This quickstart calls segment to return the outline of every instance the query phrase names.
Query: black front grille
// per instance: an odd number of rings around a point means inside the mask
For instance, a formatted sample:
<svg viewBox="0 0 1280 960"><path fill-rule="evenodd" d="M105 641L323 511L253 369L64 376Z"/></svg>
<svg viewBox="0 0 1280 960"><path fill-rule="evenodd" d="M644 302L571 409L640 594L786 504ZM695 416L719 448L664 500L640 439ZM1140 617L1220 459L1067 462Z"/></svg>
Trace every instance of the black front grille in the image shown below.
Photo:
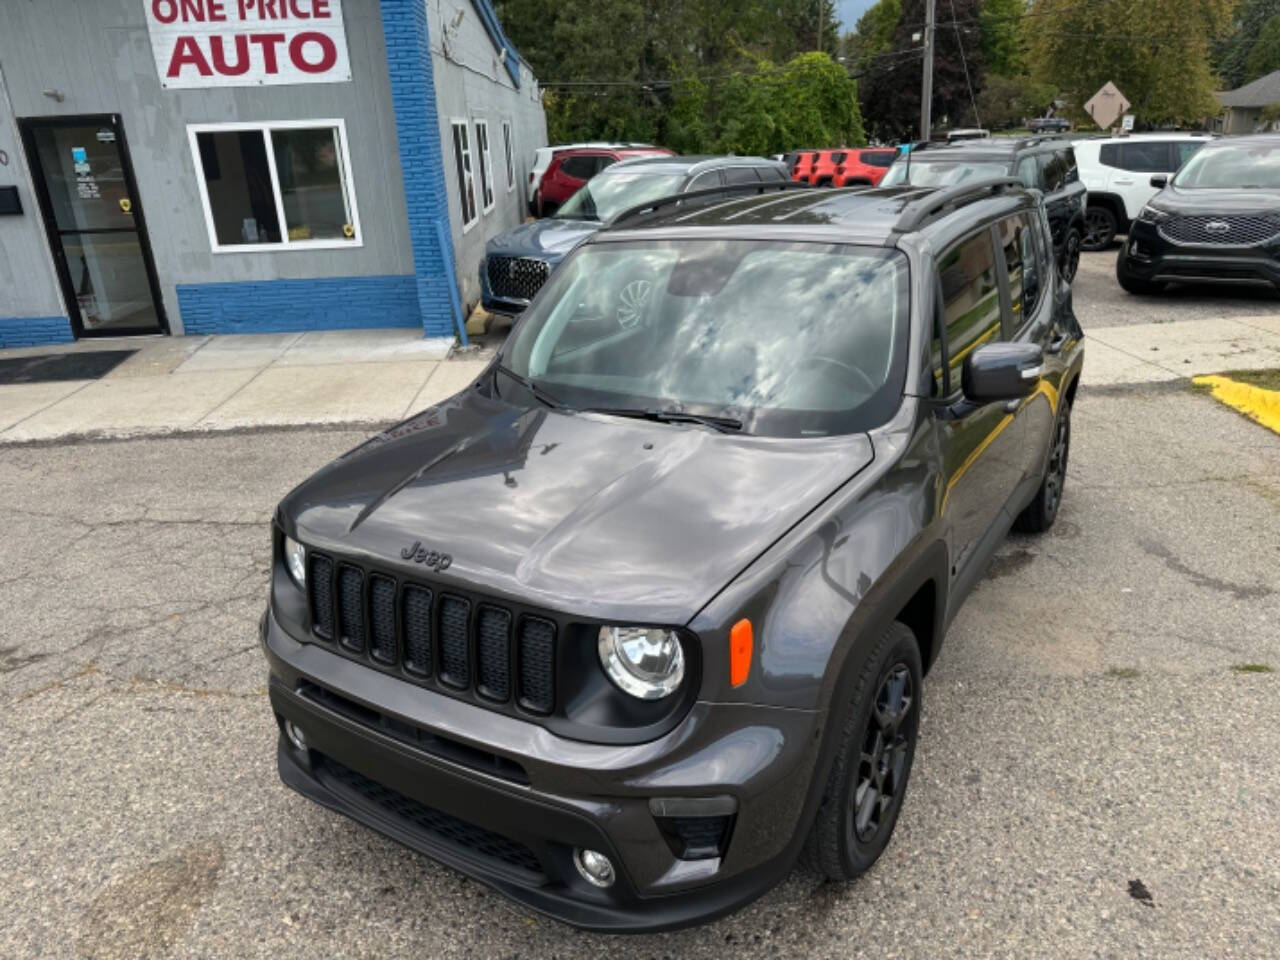
<svg viewBox="0 0 1280 960"><path fill-rule="evenodd" d="M474 855L482 856L541 878L545 876L540 862L529 848L518 842L429 806L397 792L327 757L319 756L317 762L319 771L386 815L428 836L435 841L462 848Z"/></svg>
<svg viewBox="0 0 1280 960"><path fill-rule="evenodd" d="M362 607L363 575L359 569L346 565L340 565L338 577L338 601L340 641L347 648L355 652L362 652L364 648L364 612Z"/></svg>
<svg viewBox="0 0 1280 960"><path fill-rule="evenodd" d="M1174 244L1205 246L1258 246L1280 236L1280 214L1264 214L1260 215L1211 215L1173 216L1160 221L1158 231L1164 239Z"/></svg>
<svg viewBox="0 0 1280 960"><path fill-rule="evenodd" d="M531 300L546 281L550 273L550 265L545 261L532 258L494 256L488 258L486 267L488 280L491 291L496 297Z"/></svg>
<svg viewBox="0 0 1280 960"><path fill-rule="evenodd" d="M309 559L308 591L314 634L343 653L418 682L434 681L455 692L475 692L487 700L505 704L514 701L525 711L547 715L554 710L556 693L556 626L552 621L535 616L519 616L503 605L473 600L452 592L441 592L422 584L398 581L394 576L313 552Z"/></svg>
<svg viewBox="0 0 1280 960"><path fill-rule="evenodd" d="M308 583L310 587L310 604L314 632L323 639L331 640L333 636L333 625L334 609L332 585L333 575L333 563L329 558L317 555L310 558L309 562Z"/></svg>

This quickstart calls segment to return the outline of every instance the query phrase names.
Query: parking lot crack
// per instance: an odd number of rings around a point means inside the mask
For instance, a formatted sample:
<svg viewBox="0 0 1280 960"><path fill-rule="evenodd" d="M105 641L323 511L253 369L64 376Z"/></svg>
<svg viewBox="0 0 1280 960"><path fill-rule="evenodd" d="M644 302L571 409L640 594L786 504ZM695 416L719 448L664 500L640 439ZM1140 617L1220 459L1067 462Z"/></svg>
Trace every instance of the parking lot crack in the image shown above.
<svg viewBox="0 0 1280 960"><path fill-rule="evenodd" d="M1275 591L1263 585L1245 586L1229 582L1197 571L1187 565L1162 544L1153 540L1144 539L1138 541L1138 545L1148 554L1162 560L1167 568L1183 577L1195 585L1219 592L1226 593L1239 600L1261 599L1271 595Z"/></svg>

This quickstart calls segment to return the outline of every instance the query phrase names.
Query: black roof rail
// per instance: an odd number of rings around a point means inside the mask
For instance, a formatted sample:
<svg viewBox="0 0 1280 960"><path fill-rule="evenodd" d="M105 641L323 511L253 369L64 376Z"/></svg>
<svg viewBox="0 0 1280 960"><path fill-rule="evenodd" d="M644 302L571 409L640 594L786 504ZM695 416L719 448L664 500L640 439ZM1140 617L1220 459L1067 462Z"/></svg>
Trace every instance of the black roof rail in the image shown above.
<svg viewBox="0 0 1280 960"><path fill-rule="evenodd" d="M655 212L660 209L683 201L729 194L755 192L764 193L771 190L814 189L806 182L786 180L749 183L727 185L666 196L647 201L622 210L603 225L607 229L647 212Z"/></svg>
<svg viewBox="0 0 1280 960"><path fill-rule="evenodd" d="M907 233L915 230L932 219L972 202L1001 194L1010 189L1027 189L1023 181L1010 177L983 180L936 190L918 200L908 203L903 210L893 228L896 233Z"/></svg>

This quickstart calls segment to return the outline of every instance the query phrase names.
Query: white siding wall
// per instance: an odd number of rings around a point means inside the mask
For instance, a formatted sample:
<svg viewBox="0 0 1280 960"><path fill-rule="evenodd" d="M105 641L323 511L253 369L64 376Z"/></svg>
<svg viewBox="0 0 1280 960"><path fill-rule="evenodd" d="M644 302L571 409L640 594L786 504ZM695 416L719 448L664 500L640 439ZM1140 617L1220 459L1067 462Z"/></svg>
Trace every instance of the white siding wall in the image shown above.
<svg viewBox="0 0 1280 960"><path fill-rule="evenodd" d="M479 299L478 269L486 240L519 224L527 214L527 185L534 149L547 144L546 125L540 90L529 68L520 64L521 84L517 90L470 0L428 0L429 20L442 149L457 264L465 305L469 306ZM459 187L456 176L451 120L467 118L472 148L479 220L464 231ZM496 206L486 214L480 194L480 159L475 139L475 119L488 121ZM512 124L515 183L513 190L507 190L502 128L504 119ZM461 11L462 19L452 26Z"/></svg>

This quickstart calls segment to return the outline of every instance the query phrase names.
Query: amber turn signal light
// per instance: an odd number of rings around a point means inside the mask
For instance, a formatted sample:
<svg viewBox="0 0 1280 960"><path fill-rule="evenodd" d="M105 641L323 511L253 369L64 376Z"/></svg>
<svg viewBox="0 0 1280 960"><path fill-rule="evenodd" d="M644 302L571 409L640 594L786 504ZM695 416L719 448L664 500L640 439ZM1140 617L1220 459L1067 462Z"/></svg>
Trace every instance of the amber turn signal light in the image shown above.
<svg viewBox="0 0 1280 960"><path fill-rule="evenodd" d="M753 652L753 629L750 620L742 619L733 625L730 632L730 678L732 687L738 687L745 683L749 675Z"/></svg>

